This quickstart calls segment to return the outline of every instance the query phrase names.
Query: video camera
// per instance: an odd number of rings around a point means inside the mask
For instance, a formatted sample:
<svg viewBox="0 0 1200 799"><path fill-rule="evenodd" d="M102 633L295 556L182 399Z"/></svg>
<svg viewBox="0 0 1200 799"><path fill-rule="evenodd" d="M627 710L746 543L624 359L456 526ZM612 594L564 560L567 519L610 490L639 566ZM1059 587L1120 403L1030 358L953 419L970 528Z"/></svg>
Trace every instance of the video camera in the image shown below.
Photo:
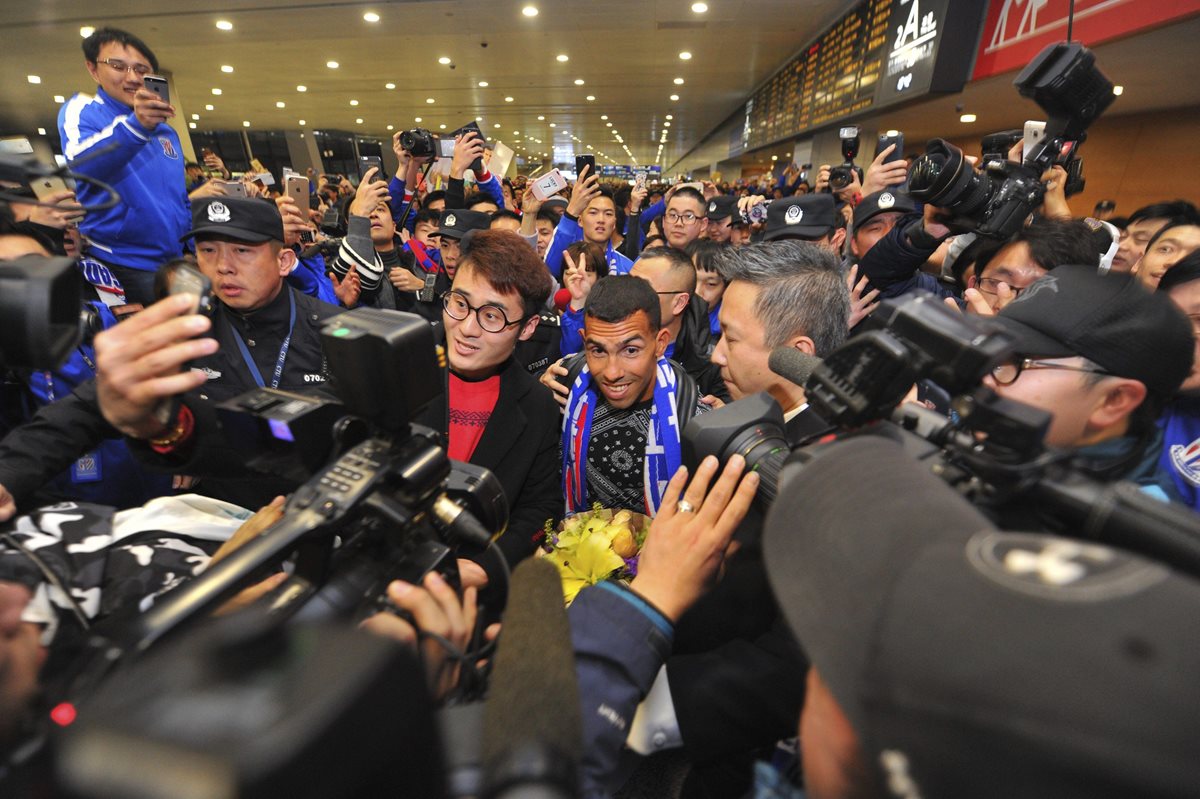
<svg viewBox="0 0 1200 799"><path fill-rule="evenodd" d="M988 160L983 171L976 170L953 144L939 138L929 141L925 154L915 160L909 170L909 194L915 199L942 208L954 216L947 224L957 231L1004 238L1020 229L1028 216L1041 204L1046 191L1040 177L1055 164L1064 166L1068 173L1068 184L1072 191L1082 187L1081 165L1076 152L1086 138L1088 128L1114 100L1113 85L1096 66L1093 53L1078 43L1060 43L1048 46L1013 81L1021 95L1033 99L1048 115L1044 137L1026 153L1023 163Z"/></svg>
<svg viewBox="0 0 1200 799"><path fill-rule="evenodd" d="M87 318L81 317L80 300L83 278L72 259L59 257L50 258L34 255L29 255L10 261L0 261L0 367L56 369L77 345L85 332L91 332Z"/></svg>
<svg viewBox="0 0 1200 799"><path fill-rule="evenodd" d="M1132 483L1096 481L1070 453L1043 448L1043 438L1052 414L1001 397L981 383L984 376L1011 356L1011 337L991 320L952 311L933 295L921 293L901 301L883 301L871 318L874 328L854 337L818 365L804 385L812 410L829 424L835 440L855 435L881 435L901 442L914 460L914 468L928 468L969 499L1003 517L1011 508L1035 512L1037 522L1058 533L1105 542L1144 554L1200 576L1200 521L1190 512L1148 496ZM782 410L764 393L734 403L694 419L683 432L683 463L693 468L709 453L724 461L738 452L761 477L756 501L764 510L775 500L785 469L809 467L831 442L807 439L794 446L785 437ZM912 385L928 378L953 396L951 418L912 402L900 405Z"/></svg>

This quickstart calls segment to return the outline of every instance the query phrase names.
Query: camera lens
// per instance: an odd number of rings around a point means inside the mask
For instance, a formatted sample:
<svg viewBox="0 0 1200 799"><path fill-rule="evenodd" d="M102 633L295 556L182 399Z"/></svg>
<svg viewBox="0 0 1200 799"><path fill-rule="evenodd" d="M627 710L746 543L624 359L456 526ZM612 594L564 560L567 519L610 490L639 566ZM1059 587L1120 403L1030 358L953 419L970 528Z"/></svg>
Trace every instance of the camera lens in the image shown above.
<svg viewBox="0 0 1200 799"><path fill-rule="evenodd" d="M953 211L957 216L970 218L985 207L994 187L988 175L976 172L957 147L943 140L935 139L929 143L926 153L914 161L909 171L909 193L914 199Z"/></svg>
<svg viewBox="0 0 1200 799"><path fill-rule="evenodd" d="M829 184L834 190L840 191L844 189L852 183L853 179L850 167L844 166L841 166L830 169Z"/></svg>

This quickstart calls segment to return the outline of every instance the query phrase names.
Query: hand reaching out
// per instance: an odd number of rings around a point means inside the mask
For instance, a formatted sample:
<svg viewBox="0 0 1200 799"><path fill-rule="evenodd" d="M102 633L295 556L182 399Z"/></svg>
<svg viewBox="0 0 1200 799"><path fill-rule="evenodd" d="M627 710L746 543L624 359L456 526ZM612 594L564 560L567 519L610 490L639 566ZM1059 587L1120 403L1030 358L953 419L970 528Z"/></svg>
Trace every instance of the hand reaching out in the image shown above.
<svg viewBox="0 0 1200 799"><path fill-rule="evenodd" d="M879 303L876 299L880 293L878 289L874 289L864 295L864 292L869 284L869 279L865 276L857 279L858 265L853 265L847 275L847 284L850 294L850 312L848 325L851 330L863 319L870 314L878 307Z"/></svg>

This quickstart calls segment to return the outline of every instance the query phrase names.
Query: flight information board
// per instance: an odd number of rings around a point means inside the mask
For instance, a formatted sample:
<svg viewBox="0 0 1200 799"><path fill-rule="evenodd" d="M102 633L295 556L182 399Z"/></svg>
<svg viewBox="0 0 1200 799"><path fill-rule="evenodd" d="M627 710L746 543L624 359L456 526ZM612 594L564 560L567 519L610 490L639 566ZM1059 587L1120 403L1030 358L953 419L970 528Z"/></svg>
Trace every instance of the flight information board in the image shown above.
<svg viewBox="0 0 1200 799"><path fill-rule="evenodd" d="M867 0L865 0L841 18L758 89L746 104L744 125L730 143L731 156L745 149L753 149L869 110L916 98L932 91L960 91L969 75L987 0Z"/></svg>

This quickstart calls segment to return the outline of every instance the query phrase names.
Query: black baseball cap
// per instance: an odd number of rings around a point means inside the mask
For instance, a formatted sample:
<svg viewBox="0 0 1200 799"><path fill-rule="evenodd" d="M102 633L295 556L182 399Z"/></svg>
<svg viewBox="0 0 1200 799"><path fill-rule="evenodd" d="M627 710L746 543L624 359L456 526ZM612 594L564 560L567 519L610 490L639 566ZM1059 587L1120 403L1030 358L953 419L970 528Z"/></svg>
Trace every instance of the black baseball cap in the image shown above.
<svg viewBox="0 0 1200 799"><path fill-rule="evenodd" d="M281 215L274 203L258 199L227 197L211 197L192 203L192 230L181 237L181 241L200 235L214 235L254 244L262 243L273 240L284 242L284 231Z"/></svg>
<svg viewBox="0 0 1200 799"><path fill-rule="evenodd" d="M730 195L719 195L709 200L707 207L707 218L714 221L723 219L738 214L738 198Z"/></svg>
<svg viewBox="0 0 1200 799"><path fill-rule="evenodd" d="M782 615L856 733L866 762L898 795L940 799L1179 797L1193 795L1199 782L1200 688L1200 582L1157 563L1102 544L1035 533L1003 532L895 443L875 435L830 444L807 464L786 467L764 529L764 563Z"/></svg>
<svg viewBox="0 0 1200 799"><path fill-rule="evenodd" d="M469 231L478 229L485 230L490 227L491 217L488 213L462 209L444 209L441 215L439 230L431 234L456 239L462 239Z"/></svg>
<svg viewBox="0 0 1200 799"><path fill-rule="evenodd" d="M772 201L768 207L766 223L763 241L771 241L784 237L793 237L805 239L817 239L829 233L835 226L837 212L832 194L818 193L784 198Z"/></svg>
<svg viewBox="0 0 1200 799"><path fill-rule="evenodd" d="M892 189L888 189L868 195L863 198L855 208L853 215L853 224L856 229L878 214L892 212L907 214L916 212L916 206L908 195Z"/></svg>
<svg viewBox="0 0 1200 799"><path fill-rule="evenodd" d="M1191 371L1194 349L1191 323L1166 296L1149 292L1129 273L1098 274L1095 266L1065 265L1059 266L1022 291L994 319L1016 339L1012 350L1020 356L1062 357L1083 356L1113 375L1139 380L1160 399L1172 396Z"/></svg>

